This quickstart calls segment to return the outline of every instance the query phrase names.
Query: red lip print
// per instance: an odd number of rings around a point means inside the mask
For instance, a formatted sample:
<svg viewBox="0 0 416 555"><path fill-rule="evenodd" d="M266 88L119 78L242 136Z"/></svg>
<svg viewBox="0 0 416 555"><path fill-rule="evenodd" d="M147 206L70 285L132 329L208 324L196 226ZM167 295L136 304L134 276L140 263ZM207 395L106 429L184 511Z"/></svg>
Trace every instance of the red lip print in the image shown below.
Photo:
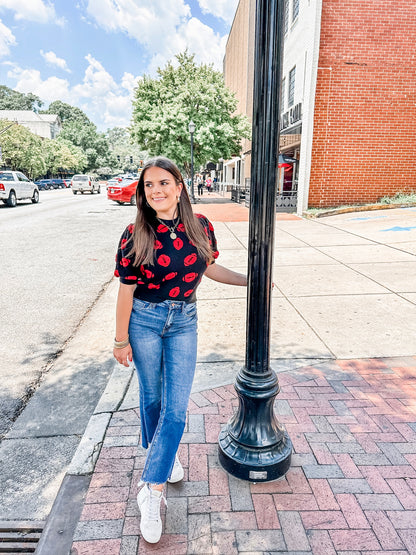
<svg viewBox="0 0 416 555"><path fill-rule="evenodd" d="M172 291L169 292L169 296L172 297L177 297L179 295L180 291L179 287L176 287L170 290Z"/></svg>
<svg viewBox="0 0 416 555"><path fill-rule="evenodd" d="M193 292L193 289L186 291L184 294L185 297L189 297Z"/></svg>
<svg viewBox="0 0 416 555"><path fill-rule="evenodd" d="M154 277L154 275L150 270L146 269L145 268L144 273L146 277L146 278L150 279Z"/></svg>
<svg viewBox="0 0 416 555"><path fill-rule="evenodd" d="M164 279L165 281L170 280L176 277L177 276L177 272L172 272L168 274L167 274Z"/></svg>
<svg viewBox="0 0 416 555"><path fill-rule="evenodd" d="M162 224L160 224L157 229L157 232L162 233L164 233L168 231L169 229L166 225Z"/></svg>
<svg viewBox="0 0 416 555"><path fill-rule="evenodd" d="M177 238L173 241L173 245L176 250L178 250L182 249L183 245L183 243L182 239L178 238Z"/></svg>
<svg viewBox="0 0 416 555"><path fill-rule="evenodd" d="M124 249L125 248L128 241L127 239L123 238L121 241L121 246L120 244L121 249Z"/></svg>
<svg viewBox="0 0 416 555"><path fill-rule="evenodd" d="M130 224L127 229L128 229L129 233L132 234L134 230L134 226L135 228L134 224Z"/></svg>
<svg viewBox="0 0 416 555"><path fill-rule="evenodd" d="M191 254L184 258L184 264L185 266L189 266L193 264L197 261L197 255L194 253Z"/></svg>
<svg viewBox="0 0 416 555"><path fill-rule="evenodd" d="M119 271L117 270L114 271L114 276L116 277L120 277Z"/></svg>
<svg viewBox="0 0 416 555"><path fill-rule="evenodd" d="M121 260L121 264L123 267L127 267L130 263L130 260L126 258L122 258Z"/></svg>
<svg viewBox="0 0 416 555"><path fill-rule="evenodd" d="M214 231L214 227L213 226L210 221L209 223L209 229L212 231Z"/></svg>
<svg viewBox="0 0 416 555"><path fill-rule="evenodd" d="M128 276L124 279L132 280L136 281L137 280L137 276Z"/></svg>
<svg viewBox="0 0 416 555"><path fill-rule="evenodd" d="M185 227L183 223L181 223L177 226L177 230L181 232L185 232Z"/></svg>
<svg viewBox="0 0 416 555"><path fill-rule="evenodd" d="M161 254L157 260L160 265L164 267L165 267L169 266L170 262L170 260L169 256L165 255Z"/></svg>
<svg viewBox="0 0 416 555"><path fill-rule="evenodd" d="M194 272L186 274L183 278L183 281L188 282L190 282L194 280L198 277L198 274Z"/></svg>
<svg viewBox="0 0 416 555"><path fill-rule="evenodd" d="M156 284L150 283L148 286L149 289L160 289L160 284Z"/></svg>
<svg viewBox="0 0 416 555"><path fill-rule="evenodd" d="M155 240L154 245L154 249L157 250L163 248L163 247L162 243L158 240Z"/></svg>

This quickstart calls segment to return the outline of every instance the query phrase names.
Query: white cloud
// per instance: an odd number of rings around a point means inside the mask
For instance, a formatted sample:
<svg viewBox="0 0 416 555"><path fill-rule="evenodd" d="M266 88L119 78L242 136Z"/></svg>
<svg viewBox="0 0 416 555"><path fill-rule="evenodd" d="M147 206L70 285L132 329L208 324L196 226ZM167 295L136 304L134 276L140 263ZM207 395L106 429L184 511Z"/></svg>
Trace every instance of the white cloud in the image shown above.
<svg viewBox="0 0 416 555"><path fill-rule="evenodd" d="M66 62L63 58L59 58L53 51L45 52L43 50L39 50L42 56L46 61L49 65L57 66L65 71L70 72Z"/></svg>
<svg viewBox="0 0 416 555"><path fill-rule="evenodd" d="M2 23L0 18L0 57L7 56L10 51L10 46L16 45L16 40L13 34L9 28Z"/></svg>
<svg viewBox="0 0 416 555"><path fill-rule="evenodd" d="M89 54L85 58L88 63L82 83L71 86L68 80L53 77L43 80L39 71L35 69L23 69L15 65L8 64L11 68L8 73L8 77L16 80L15 89L25 93L31 92L37 95L44 101L48 103L58 99L81 108L96 125L101 130L105 130L109 127L129 125L131 117L132 99L139 77L135 77L130 73L125 73L118 84L99 61Z"/></svg>
<svg viewBox="0 0 416 555"><path fill-rule="evenodd" d="M197 0L200 6L203 13L208 13L213 15L222 19L226 22L231 25L233 21L234 17L238 4L238 0Z"/></svg>
<svg viewBox="0 0 416 555"><path fill-rule="evenodd" d="M173 59L174 55L188 48L191 53L195 53L197 62L214 63L216 69L222 70L222 63L225 50L226 37L222 37L196 18L192 17L189 5L185 4L184 0L131 0L88 0L87 12L95 21L100 26L110 32L123 32L145 47L150 57L149 70L152 74L160 66L164 66L167 61Z"/></svg>
<svg viewBox="0 0 416 555"><path fill-rule="evenodd" d="M0 8L4 8L9 9L15 12L15 19L19 20L23 19L35 22L44 23L52 22L61 25L64 23L64 19L57 17L54 6L47 0L0 0Z"/></svg>

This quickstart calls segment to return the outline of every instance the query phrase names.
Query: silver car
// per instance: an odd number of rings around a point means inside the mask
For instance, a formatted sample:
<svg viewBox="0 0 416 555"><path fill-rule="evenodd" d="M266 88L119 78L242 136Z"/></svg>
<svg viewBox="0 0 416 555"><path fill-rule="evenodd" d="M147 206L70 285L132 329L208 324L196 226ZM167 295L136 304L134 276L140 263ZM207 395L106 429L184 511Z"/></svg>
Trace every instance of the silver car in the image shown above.
<svg viewBox="0 0 416 555"><path fill-rule="evenodd" d="M89 192L92 194L95 192L100 193L101 189L100 184L97 178L93 176L85 174L78 174L73 176L71 182L71 186L73 194L77 194L79 191L82 195L85 192Z"/></svg>

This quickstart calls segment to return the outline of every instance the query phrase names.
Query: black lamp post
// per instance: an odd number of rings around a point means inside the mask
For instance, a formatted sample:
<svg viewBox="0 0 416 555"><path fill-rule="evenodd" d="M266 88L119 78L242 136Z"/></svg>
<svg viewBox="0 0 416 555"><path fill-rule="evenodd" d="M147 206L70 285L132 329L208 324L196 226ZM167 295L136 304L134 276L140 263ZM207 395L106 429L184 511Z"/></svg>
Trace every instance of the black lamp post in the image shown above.
<svg viewBox="0 0 416 555"><path fill-rule="evenodd" d="M190 133L191 139L191 202L195 204L194 183L194 173L193 152L193 135L195 131L195 125L192 119L189 123L188 128Z"/></svg>
<svg viewBox="0 0 416 555"><path fill-rule="evenodd" d="M276 374L270 367L270 329L271 281L274 239L275 205L277 178L282 48L283 11L284 1L256 0L255 66L253 108L250 211L248 293L246 349L245 365L238 373L235 386L239 399L239 408L219 436L219 458L222 465L229 473L241 479L258 482L274 480L284 475L290 467L292 445L289 436L277 420L273 408L274 400L280 389Z"/></svg>

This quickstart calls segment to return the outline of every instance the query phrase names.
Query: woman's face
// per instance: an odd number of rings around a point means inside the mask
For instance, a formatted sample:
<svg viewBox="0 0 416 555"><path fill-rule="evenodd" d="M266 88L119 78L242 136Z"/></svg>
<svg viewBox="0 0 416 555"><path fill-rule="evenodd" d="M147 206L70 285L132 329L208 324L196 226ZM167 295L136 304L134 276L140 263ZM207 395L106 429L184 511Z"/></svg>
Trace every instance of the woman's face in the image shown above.
<svg viewBox="0 0 416 555"><path fill-rule="evenodd" d="M144 179L144 190L146 199L149 205L155 210L158 217L164 219L174 219L177 210L178 198L182 190L182 183L177 184L173 175L169 172L161 168L154 166L145 170Z"/></svg>

